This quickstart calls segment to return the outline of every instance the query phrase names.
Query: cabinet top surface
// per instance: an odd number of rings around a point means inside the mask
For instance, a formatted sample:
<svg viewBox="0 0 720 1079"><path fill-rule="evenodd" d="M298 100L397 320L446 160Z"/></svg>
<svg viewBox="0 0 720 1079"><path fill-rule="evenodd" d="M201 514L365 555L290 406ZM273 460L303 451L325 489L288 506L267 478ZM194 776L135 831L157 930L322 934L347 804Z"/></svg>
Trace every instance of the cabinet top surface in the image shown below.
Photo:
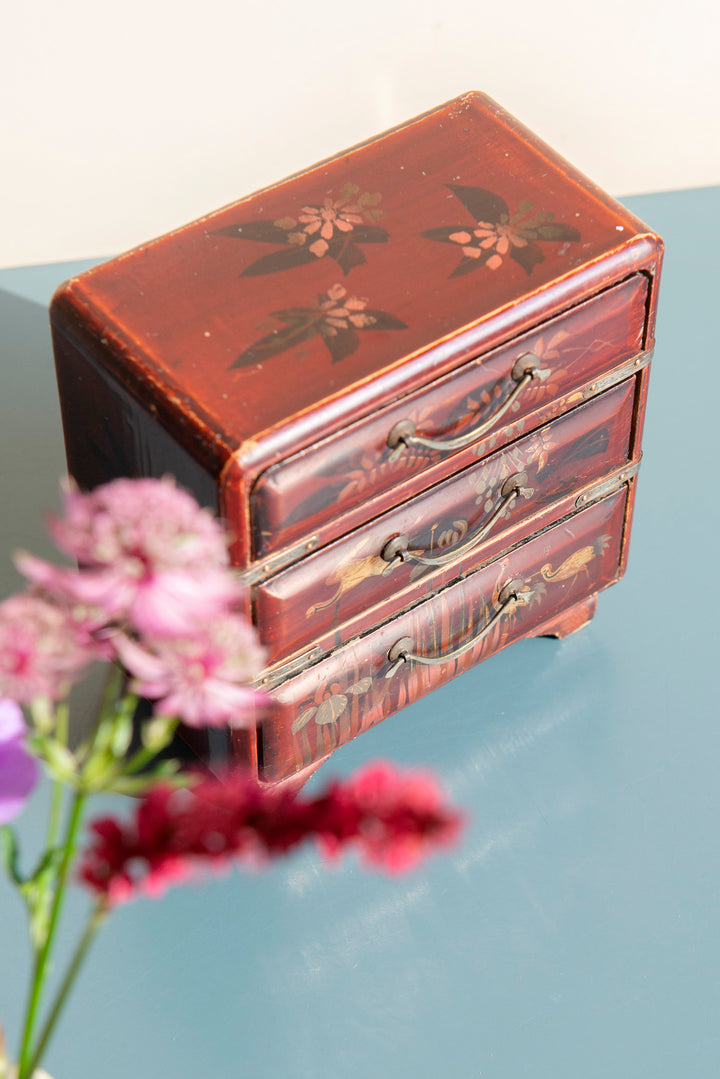
<svg viewBox="0 0 720 1079"><path fill-rule="evenodd" d="M651 261L657 240L634 217L590 184L486 96L471 93L313 168L70 280L55 300L54 321L86 323L111 367L140 381L149 394L174 398L188 415L193 414L231 450L363 387L415 365L418 375L439 369L433 358L439 348L444 359L477 343L480 349L523 330Z"/></svg>

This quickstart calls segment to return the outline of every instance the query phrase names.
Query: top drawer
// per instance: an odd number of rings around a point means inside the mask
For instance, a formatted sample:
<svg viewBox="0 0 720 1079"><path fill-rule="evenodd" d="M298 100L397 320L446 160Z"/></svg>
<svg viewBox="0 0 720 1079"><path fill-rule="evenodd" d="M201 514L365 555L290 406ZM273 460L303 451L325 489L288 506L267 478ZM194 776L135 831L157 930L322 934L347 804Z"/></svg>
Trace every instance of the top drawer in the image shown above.
<svg viewBox="0 0 720 1079"><path fill-rule="evenodd" d="M316 532L320 544L328 541L357 524L355 517L367 517L370 499L373 514L433 483L492 448L496 448L576 402L579 388L625 363L642 351L648 287L645 275L637 274L494 351L472 358L457 370L264 471L255 484L250 498L254 556L262 557Z"/></svg>

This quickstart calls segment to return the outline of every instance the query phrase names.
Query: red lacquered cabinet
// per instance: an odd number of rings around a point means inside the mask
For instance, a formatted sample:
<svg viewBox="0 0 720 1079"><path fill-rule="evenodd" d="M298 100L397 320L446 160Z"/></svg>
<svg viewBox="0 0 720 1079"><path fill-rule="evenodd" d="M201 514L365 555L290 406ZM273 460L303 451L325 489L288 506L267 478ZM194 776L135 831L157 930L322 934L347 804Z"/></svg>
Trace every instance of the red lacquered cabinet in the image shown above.
<svg viewBox="0 0 720 1079"><path fill-rule="evenodd" d="M653 336L661 240L487 97L474 92L67 282L53 299L51 317L70 473L85 488L119 475L174 475L230 525L233 561L247 583L247 608L269 653L261 680L272 698L255 732L229 732L221 747L269 782L299 783L340 745L499 649L526 635L570 633L591 618L598 592L621 577L626 564Z"/></svg>

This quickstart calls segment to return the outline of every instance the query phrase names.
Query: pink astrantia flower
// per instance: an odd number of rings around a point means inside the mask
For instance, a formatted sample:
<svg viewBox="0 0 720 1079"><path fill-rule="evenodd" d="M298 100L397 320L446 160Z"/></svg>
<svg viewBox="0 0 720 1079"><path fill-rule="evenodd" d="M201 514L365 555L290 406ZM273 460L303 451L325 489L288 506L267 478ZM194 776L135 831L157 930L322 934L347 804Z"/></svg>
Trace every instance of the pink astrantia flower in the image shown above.
<svg viewBox="0 0 720 1079"><path fill-rule="evenodd" d="M381 762L364 770L348 782L335 782L316 797L294 796L288 792L261 785L240 771L221 779L206 777L188 791L159 786L148 792L127 824L108 817L93 823L94 842L85 853L79 870L82 881L104 900L114 905L142 894L156 896L172 884L195 876L203 867L218 868L240 860L254 864L263 859L282 856L312 838L333 854L354 846L371 865L389 872L401 872L457 837L461 824L461 816L442 801L436 782L428 777L404 774Z"/></svg>
<svg viewBox="0 0 720 1079"><path fill-rule="evenodd" d="M16 595L0 603L0 694L21 703L29 703L38 695L60 700L96 653L95 649L86 644L69 614L41 598L33 595Z"/></svg>
<svg viewBox="0 0 720 1079"><path fill-rule="evenodd" d="M227 612L206 623L196 623L193 635L185 637L144 637L141 644L120 634L114 641L119 657L133 677L132 690L156 702L156 709L160 714L177 717L190 726L251 726L255 723L254 706L265 697L245 684L262 669L265 653L258 643L253 629L243 617Z"/></svg>
<svg viewBox="0 0 720 1079"><path fill-rule="evenodd" d="M14 701L7 699L0 699L0 824L4 824L19 814L38 779L38 767L36 762L26 751L23 744L26 728L22 712Z"/></svg>
<svg viewBox="0 0 720 1079"><path fill-rule="evenodd" d="M120 478L84 495L71 486L64 493L65 518L51 521L50 530L57 545L80 563L80 571L56 567L24 554L18 557L17 566L32 582L69 606L80 604L86 610L102 611L106 620L128 621L139 633L180 635L191 632L198 619L210 618L236 602L242 590L230 572L225 537L218 521L207 511L200 508L190 494L177 488L171 479L124 480Z"/></svg>

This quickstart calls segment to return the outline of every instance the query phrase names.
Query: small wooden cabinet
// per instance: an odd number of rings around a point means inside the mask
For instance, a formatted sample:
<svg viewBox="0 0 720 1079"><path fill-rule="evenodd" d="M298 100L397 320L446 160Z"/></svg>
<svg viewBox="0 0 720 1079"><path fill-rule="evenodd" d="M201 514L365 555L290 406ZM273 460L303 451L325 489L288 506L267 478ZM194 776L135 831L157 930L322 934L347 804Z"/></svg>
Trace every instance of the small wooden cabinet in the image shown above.
<svg viewBox="0 0 720 1079"><path fill-rule="evenodd" d="M521 636L570 633L591 617L597 594L625 572L652 345L662 241L485 96L473 92L304 172L68 281L54 298L51 315L70 473L86 488L118 475L161 475L169 472L225 518L233 535L232 559L247 582L247 608L269 653L261 681L273 698L255 733L228 732L225 747L269 782L300 782L341 744Z"/></svg>

